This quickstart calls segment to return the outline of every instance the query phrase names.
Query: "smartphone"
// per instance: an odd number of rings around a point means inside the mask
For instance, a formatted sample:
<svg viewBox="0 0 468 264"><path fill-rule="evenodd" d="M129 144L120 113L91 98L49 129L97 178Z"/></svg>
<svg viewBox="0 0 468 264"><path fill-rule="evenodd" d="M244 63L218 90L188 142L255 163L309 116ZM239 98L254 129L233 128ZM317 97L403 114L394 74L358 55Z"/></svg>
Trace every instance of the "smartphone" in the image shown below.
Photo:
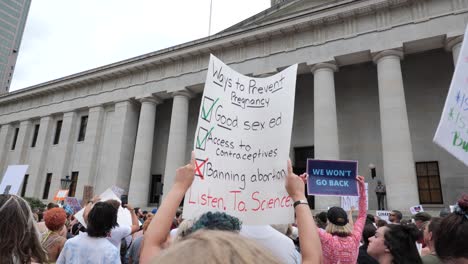
<svg viewBox="0 0 468 264"><path fill-rule="evenodd" d="M122 207L123 207L125 208L128 203L128 195L121 195L121 203Z"/></svg>

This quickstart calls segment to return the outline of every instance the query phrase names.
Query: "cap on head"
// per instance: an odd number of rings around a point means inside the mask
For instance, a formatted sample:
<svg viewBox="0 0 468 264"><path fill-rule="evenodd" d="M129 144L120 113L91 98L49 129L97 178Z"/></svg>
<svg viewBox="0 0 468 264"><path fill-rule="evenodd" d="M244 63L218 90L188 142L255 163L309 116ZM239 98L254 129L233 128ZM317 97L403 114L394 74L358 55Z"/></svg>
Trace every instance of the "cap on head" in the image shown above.
<svg viewBox="0 0 468 264"><path fill-rule="evenodd" d="M333 224L340 226L345 226L349 222L347 214L341 207L332 207L328 210L327 215L328 221L332 223Z"/></svg>

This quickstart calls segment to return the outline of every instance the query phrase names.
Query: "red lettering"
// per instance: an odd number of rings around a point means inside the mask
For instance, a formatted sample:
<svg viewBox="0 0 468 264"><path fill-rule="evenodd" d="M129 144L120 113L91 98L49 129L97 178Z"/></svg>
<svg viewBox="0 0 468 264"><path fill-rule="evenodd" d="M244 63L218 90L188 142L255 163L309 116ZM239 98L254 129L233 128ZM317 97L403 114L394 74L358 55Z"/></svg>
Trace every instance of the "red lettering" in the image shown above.
<svg viewBox="0 0 468 264"><path fill-rule="evenodd" d="M252 200L256 202L257 206L251 210L256 211L257 211L261 210L279 208L291 207L292 205L290 196L286 196L269 198L259 198L260 193L261 192L257 191L252 193L251 198Z"/></svg>
<svg viewBox="0 0 468 264"><path fill-rule="evenodd" d="M256 211L257 211L261 208L261 204L260 199L259 201L256 197L255 199L255 194L256 194L260 193L257 191L253 193L252 192L251 198L258 203L258 207L255 208L251 210Z"/></svg>
<svg viewBox="0 0 468 264"><path fill-rule="evenodd" d="M233 191L229 191L229 193L234 193L234 201L233 210L236 211L237 201L237 193L238 193L242 192L239 190L235 190Z"/></svg>
<svg viewBox="0 0 468 264"><path fill-rule="evenodd" d="M196 204L196 202L194 201L192 201L192 188L190 188L189 197L189 204Z"/></svg>

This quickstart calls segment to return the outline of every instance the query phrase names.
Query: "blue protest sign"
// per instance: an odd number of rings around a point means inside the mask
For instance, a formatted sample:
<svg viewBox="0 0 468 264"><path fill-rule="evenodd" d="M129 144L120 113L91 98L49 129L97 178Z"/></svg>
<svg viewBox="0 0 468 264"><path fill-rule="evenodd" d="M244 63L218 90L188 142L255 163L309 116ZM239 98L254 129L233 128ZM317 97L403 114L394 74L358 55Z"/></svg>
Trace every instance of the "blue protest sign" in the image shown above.
<svg viewBox="0 0 468 264"><path fill-rule="evenodd" d="M358 196L358 192L356 179L357 167L357 161L327 160L321 160L307 159L307 172L309 176L307 187L309 195L321 195L344 196Z"/></svg>

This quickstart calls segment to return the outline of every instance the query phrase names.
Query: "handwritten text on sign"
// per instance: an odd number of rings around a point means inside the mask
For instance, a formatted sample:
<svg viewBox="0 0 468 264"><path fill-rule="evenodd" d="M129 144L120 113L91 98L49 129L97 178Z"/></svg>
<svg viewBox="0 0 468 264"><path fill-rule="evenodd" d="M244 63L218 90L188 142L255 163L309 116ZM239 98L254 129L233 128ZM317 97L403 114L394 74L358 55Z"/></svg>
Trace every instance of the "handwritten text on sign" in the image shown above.
<svg viewBox="0 0 468 264"><path fill-rule="evenodd" d="M468 28L467 26L462 46L456 66L454 74L446 100L441 119L433 141L445 149L454 156L468 166Z"/></svg>
<svg viewBox="0 0 468 264"><path fill-rule="evenodd" d="M356 181L357 161L341 161L321 160L307 159L307 171L309 175L307 188L309 195L326 195L349 196L358 196L357 185Z"/></svg>
<svg viewBox="0 0 468 264"><path fill-rule="evenodd" d="M198 124L195 134L194 146L196 157L196 177L184 200L184 218L194 218L208 211L221 211L240 218L244 224L276 224L293 222L293 202L285 190L284 183L287 172L286 163L289 156L294 104L297 65L292 66L277 74L266 78L254 78L242 75L236 72L215 57L211 55L204 91L201 102Z"/></svg>

